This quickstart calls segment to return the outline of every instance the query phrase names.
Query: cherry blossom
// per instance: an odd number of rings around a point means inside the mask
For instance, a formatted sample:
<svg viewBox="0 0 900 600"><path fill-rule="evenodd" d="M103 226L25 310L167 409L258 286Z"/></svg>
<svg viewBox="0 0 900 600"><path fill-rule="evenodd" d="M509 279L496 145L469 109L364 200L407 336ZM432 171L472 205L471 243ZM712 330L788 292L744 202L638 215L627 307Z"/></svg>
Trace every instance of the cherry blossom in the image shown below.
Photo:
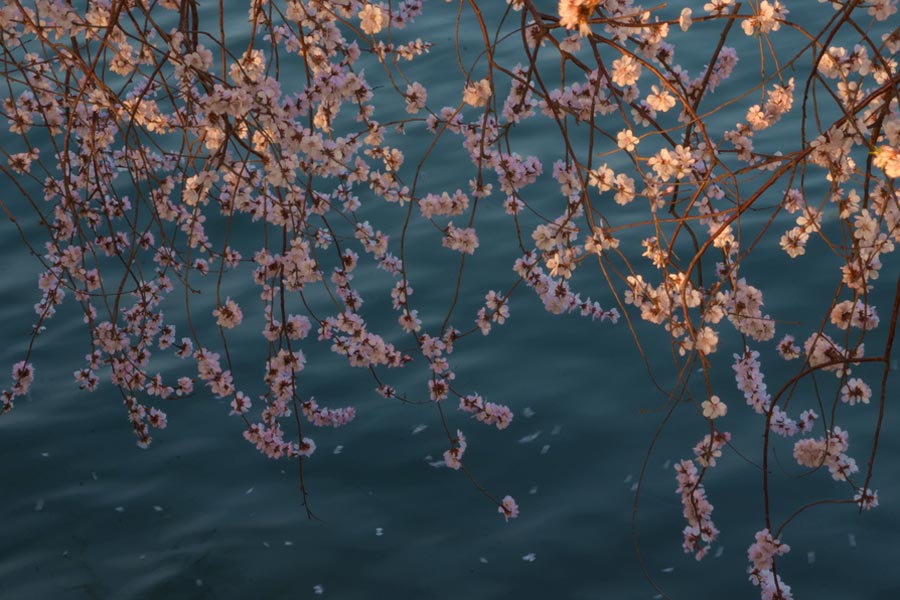
<svg viewBox="0 0 900 600"><path fill-rule="evenodd" d="M506 444L520 398L500 395L484 400L471 366L486 336L500 340L508 327L532 328L535 309L597 329L627 327L673 412L685 408L702 432L681 438L688 456L674 467L684 520L683 549L701 560L719 538L710 499L723 484L716 466L753 443L767 468L746 471L766 483L765 522L748 551L751 579L764 599L792 597L778 559L789 550L778 538L790 524L771 460L791 452L798 468L826 471L846 502L867 509L878 506L874 464L848 455L850 435L872 436L874 408L889 395L880 373L887 356L885 325L896 326L894 253L900 240L900 119L895 96L900 38L892 25L898 2L830 3L842 17L813 32L782 1L709 0L694 7L639 4L631 0L560 0L548 13L528 0L506 2L522 18L499 21L486 5L461 4L453 17L473 48L447 46L417 37L442 10L421 2L252 2L246 14L249 46L220 31L214 8L186 28L177 1L141 5L141 19L128 20L106 2L90 0L81 12L58 2L10 3L0 9L5 57L3 175L25 200L4 205L14 238L37 260L31 322L0 403L2 414L41 385L40 353L57 320L71 318L84 332L84 358L70 368L77 389L115 397L141 448L168 424L165 403L219 398L249 443L267 457L318 468L315 439L323 427L356 426L366 394L344 406L309 382L328 356L372 380L365 392L439 417L443 465L462 472L507 521L520 513L511 495L499 501L469 461L462 422L488 424L498 448ZM734 440L717 426L729 414L756 419L762 436ZM711 394L729 372L749 409ZM779 290L770 285L770 274L791 274ZM674 362L677 384L656 372ZM683 43L709 35L688 57ZM789 481L802 490L808 477Z"/></svg>
<svg viewBox="0 0 900 600"><path fill-rule="evenodd" d="M503 499L500 506L498 507L498 511L503 515L506 520L517 518L519 515L519 508L512 496L507 495Z"/></svg>
<svg viewBox="0 0 900 600"><path fill-rule="evenodd" d="M727 406L722 402L718 396L712 395L709 400L702 401L703 416L710 419L715 419L724 416L727 412Z"/></svg>

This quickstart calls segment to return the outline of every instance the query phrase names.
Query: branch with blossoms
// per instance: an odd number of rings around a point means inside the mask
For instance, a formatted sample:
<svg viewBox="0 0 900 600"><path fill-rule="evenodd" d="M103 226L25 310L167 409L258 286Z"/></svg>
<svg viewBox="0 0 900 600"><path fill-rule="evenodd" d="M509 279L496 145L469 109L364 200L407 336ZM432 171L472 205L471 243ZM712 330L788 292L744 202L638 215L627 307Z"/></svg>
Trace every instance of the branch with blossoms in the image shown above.
<svg viewBox="0 0 900 600"><path fill-rule="evenodd" d="M117 388L140 446L167 424L166 399L204 395L227 400L246 440L268 458L296 461L305 503L304 467L315 463L315 428L351 425L357 409L308 395L305 379L328 352L371 375L376 393L391 401L433 406L442 424L445 466L462 472L507 521L520 515L512 495L499 500L468 469L466 427L472 420L504 430L514 417L509 405L485 399L456 368L455 352L476 352L479 339L516 322L514 302L628 328L666 402L660 432L674 410L693 410L704 434L675 469L684 518L683 549L702 559L720 534L712 519L716 465L755 443L719 426L755 415L761 432L761 471L765 519L748 550L749 574L765 600L792 598L776 560L791 549L780 538L795 516L826 501L795 507L779 528L769 487L769 460L781 438L793 438L792 455L804 472L826 470L850 502L865 510L878 505L874 465L881 431L900 291L876 285L900 240L900 108L898 102L900 31L886 24L897 11L897 0L840 3L821 29L807 29L781 1L709 0L700 8L641 7L630 0L560 0L554 13L541 12L533 0L510 0L502 15L470 0L457 5L457 66L423 71L435 44L413 36L423 2L252 0L241 40L226 36L221 14L201 15L195 3L86 0L83 11L54 1L15 2L0 7L5 82L2 172L11 185L0 206L39 263L37 314L25 357L12 367L12 385L0 395L6 413L36 380L30 352L61 304L78 308L89 336L85 363L74 372L77 386L90 392L107 383ZM764 310L767 285L751 262L764 248L777 249L783 262L830 270L832 298L806 298L819 320L796 323ZM879 405L865 478L850 451L849 416ZM416 301L415 289L432 252L447 265L445 298ZM638 320L658 327L676 376L664 379L644 352ZM679 49L697 35L718 39L702 66L682 64ZM470 283L491 252L511 258L486 290ZM433 173L445 153L460 157L451 186L436 185ZM396 369L421 372L422 386L397 390ZM157 352L184 358L189 369L157 371ZM234 366L238 338L242 357L252 353L260 367L256 377ZM789 370L800 365L774 396L765 375ZM459 33L470 26L480 40L476 51L464 49ZM792 147L777 143L773 131L796 126ZM453 75L456 87L438 100L429 91ZM889 326L882 328L877 305L893 298ZM776 52L782 40L802 40L792 56ZM720 388L718 373L733 373L736 389ZM233 289L252 282L257 297L241 298ZM248 332L245 315L263 320L262 331ZM529 135L542 136L535 154L525 152ZM727 345L740 348L729 360L718 349ZM757 53L738 53L751 39ZM881 365L880 382L866 369ZM748 411L731 401L743 395Z"/></svg>

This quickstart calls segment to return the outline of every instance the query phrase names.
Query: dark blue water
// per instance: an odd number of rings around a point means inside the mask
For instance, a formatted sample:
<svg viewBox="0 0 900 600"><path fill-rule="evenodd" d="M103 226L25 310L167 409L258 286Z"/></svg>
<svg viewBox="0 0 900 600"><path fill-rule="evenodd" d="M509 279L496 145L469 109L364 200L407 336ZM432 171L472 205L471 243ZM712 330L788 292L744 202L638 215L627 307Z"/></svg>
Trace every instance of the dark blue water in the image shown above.
<svg viewBox="0 0 900 600"><path fill-rule="evenodd" d="M759 592L746 581L746 550L762 523L761 473L750 462L760 461L762 424L734 386L729 357L740 349L734 336L721 340L712 385L730 406L722 427L732 432L737 453L729 450L704 481L722 533L710 556L700 563L681 551L682 514L671 464L691 455L691 448L709 429L690 403L675 412L647 457L666 399L654 385L626 326L548 315L530 292L521 289L513 299L510 322L488 336L462 340L452 360L459 388L511 406L516 419L502 432L471 421L448 403L450 426L462 428L470 443L464 462L495 496L514 495L522 516L508 524L460 472L434 466L448 444L433 404L407 405L377 397L369 373L352 371L323 344L307 341L303 390L331 406L355 405L358 417L348 428L314 431L318 450L304 466L313 521L302 505L295 462L267 460L240 438L244 423L228 415L228 404L204 393L164 403L170 422L147 451L136 447L119 394L107 383L91 394L79 391L71 376L89 349L89 339L74 308L64 306L35 345L31 358L39 374L30 394L0 420L4 535L0 537L0 598L418 598L652 598L657 594L642 570L671 598L755 598ZM778 567L798 598L900 598L894 563L900 508L898 418L891 404L898 387L892 378L873 486L879 489L882 506L859 516L852 506L823 506L802 514L781 538L793 547ZM771 238L744 263L743 273L766 291L766 310L786 322L775 337L814 329L833 294L836 262L813 240L806 257L789 263ZM11 365L23 357L39 293L34 282L39 268L7 222L0 227L6 277L0 280L0 365ZM499 203L485 202L478 212L482 246L468 273L453 323L469 328L486 292L513 284L514 232ZM409 234L410 276L425 327L436 331L446 313L457 264L432 232L422 227ZM789 442L774 444L772 510L780 520L812 498L847 498L851 491L820 472L798 480ZM409 65L408 78L429 82L437 69L452 68L454 5L428 4L420 22L437 44L433 54ZM470 176L466 157L447 146L422 168L421 190L464 189ZM252 323L232 334L237 374L253 381L261 379L265 344ZM671 387L677 379L664 333L637 321L636 329L660 386ZM863 466L874 429L876 405L841 416L852 435L850 454ZM761 348L769 390L777 390L797 369L777 361L771 345ZM884 321L871 346L884 339L894 268L886 266L873 297ZM429 107L459 102L456 75L429 85ZM225 291L242 303L249 323L262 322L251 308L258 293L248 276ZM578 278L580 289L610 308L614 302L597 270ZM356 282L361 293L386 294L389 277L362 265ZM423 398L423 369L392 372L391 384ZM547 161L542 181L530 191L551 214L558 195ZM516 136L520 153L541 152L547 138L529 123ZM813 3L809 13L795 1L791 17L815 31L814 22L831 18L830 8ZM797 147L796 122L789 120L766 139L788 151ZM386 332L396 315L372 295L369 321ZM430 142L421 126L409 126L404 141L412 158ZM481 34L467 20L459 35L469 60L476 56ZM678 47L686 61L709 50L700 35ZM241 5L226 22L238 48L246 12ZM808 382L798 389L793 406L813 406L814 391ZM750 67L728 84L745 91L759 72ZM158 353L156 368L188 371L178 359ZM193 311L209 314L216 300L211 294L193 299ZM509 43L497 57L508 65L519 61L517 43ZM718 135L737 118L725 111L710 121ZM403 211L374 203L360 212L388 222L383 211ZM754 42L738 32L731 41L746 44L743 60L752 63ZM385 121L405 116L400 105L378 116ZM834 383L829 374L819 379L826 400ZM713 98L723 103L736 96L725 86ZM647 460L636 514L634 489ZM8 187L5 202L28 214ZM873 384L877 369L859 367ZM237 237L257 231L239 223ZM677 15L683 3L674 3L665 14Z"/></svg>

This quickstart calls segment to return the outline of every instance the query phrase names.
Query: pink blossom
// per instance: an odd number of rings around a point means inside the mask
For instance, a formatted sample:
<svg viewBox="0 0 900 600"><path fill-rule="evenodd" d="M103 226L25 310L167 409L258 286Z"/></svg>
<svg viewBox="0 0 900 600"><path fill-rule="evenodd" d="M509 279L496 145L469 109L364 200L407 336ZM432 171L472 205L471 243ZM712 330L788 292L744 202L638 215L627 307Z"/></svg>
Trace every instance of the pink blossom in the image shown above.
<svg viewBox="0 0 900 600"><path fill-rule="evenodd" d="M26 394L30 388L34 378L35 369L30 362L20 361L12 367L12 375L13 383L12 394L15 396L22 396Z"/></svg>
<svg viewBox="0 0 900 600"><path fill-rule="evenodd" d="M512 496L506 495L498 508L498 512L502 514L507 522L510 518L517 518L519 514L519 508Z"/></svg>
<svg viewBox="0 0 900 600"><path fill-rule="evenodd" d="M727 412L727 407L716 395L712 395L709 400L702 401L703 416L710 419L715 419L724 416Z"/></svg>
<svg viewBox="0 0 900 600"><path fill-rule="evenodd" d="M217 319L216 321L219 326L230 330L240 324L243 318L243 314L238 304L228 297L226 302L213 311L213 315Z"/></svg>
<svg viewBox="0 0 900 600"><path fill-rule="evenodd" d="M451 447L449 450L445 451L443 455L445 463L450 469L458 470L461 466L461 460L465 452L467 445L466 440L461 431L457 430L457 436L451 440Z"/></svg>

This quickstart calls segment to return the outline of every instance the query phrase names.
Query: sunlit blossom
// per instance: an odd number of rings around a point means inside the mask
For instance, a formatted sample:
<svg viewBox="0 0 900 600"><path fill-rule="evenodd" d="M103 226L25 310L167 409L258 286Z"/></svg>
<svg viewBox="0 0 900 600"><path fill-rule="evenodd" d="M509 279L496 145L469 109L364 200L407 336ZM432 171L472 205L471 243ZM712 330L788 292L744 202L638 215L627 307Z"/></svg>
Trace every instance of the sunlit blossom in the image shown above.
<svg viewBox="0 0 900 600"><path fill-rule="evenodd" d="M602 4L605 0L560 0L558 4L558 11L560 18L560 25L570 30L577 29L581 35L589 35L591 30L588 22L597 7Z"/></svg>
<svg viewBox="0 0 900 600"><path fill-rule="evenodd" d="M366 3L359 12L360 28L367 34L372 35L380 32L387 22L387 16L385 8L380 4L370 3Z"/></svg>

